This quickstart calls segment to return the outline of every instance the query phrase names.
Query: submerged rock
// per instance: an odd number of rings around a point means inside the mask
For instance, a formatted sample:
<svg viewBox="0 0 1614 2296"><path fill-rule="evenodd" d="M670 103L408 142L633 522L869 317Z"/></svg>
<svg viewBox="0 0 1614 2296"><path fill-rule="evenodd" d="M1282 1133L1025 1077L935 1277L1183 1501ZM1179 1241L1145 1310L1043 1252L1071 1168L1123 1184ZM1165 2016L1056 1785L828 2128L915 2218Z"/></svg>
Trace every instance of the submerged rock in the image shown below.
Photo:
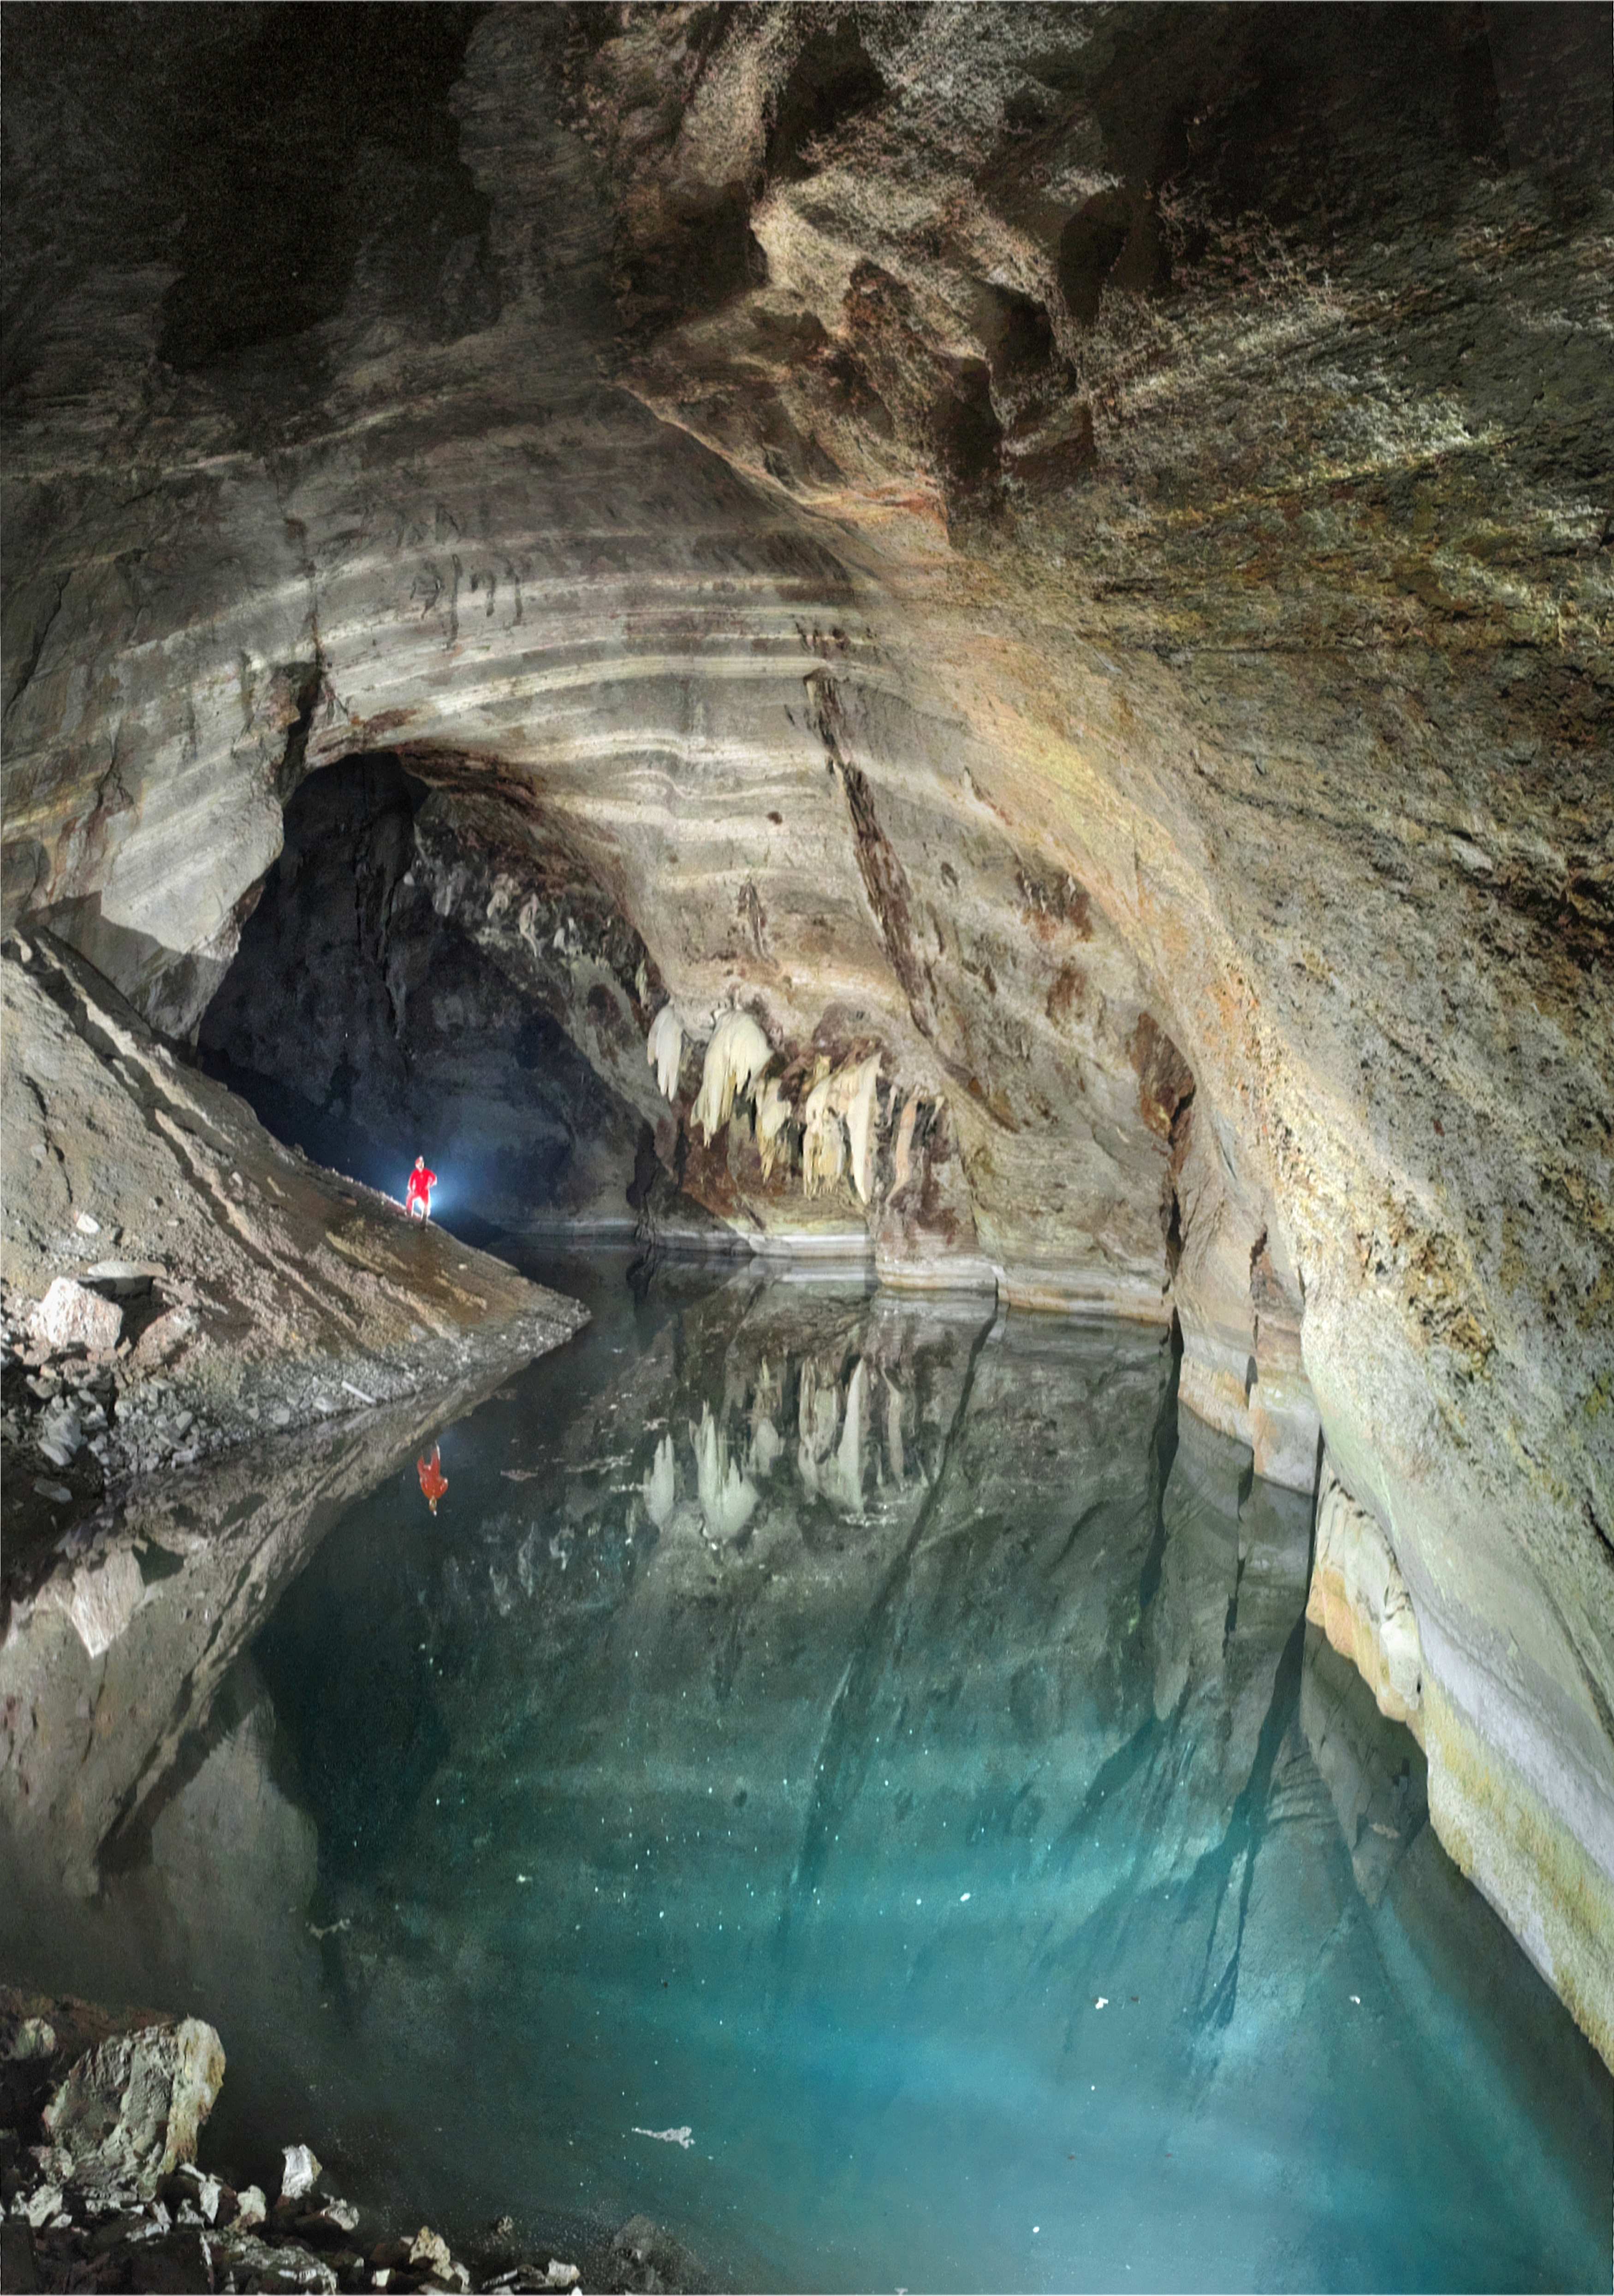
<svg viewBox="0 0 1614 2296"><path fill-rule="evenodd" d="M707 2285L707 2277L696 2257L671 2233L645 2214L635 2214L618 2230L610 2246L608 2262L613 2286L638 2296L663 2296L663 2292L695 2291Z"/></svg>

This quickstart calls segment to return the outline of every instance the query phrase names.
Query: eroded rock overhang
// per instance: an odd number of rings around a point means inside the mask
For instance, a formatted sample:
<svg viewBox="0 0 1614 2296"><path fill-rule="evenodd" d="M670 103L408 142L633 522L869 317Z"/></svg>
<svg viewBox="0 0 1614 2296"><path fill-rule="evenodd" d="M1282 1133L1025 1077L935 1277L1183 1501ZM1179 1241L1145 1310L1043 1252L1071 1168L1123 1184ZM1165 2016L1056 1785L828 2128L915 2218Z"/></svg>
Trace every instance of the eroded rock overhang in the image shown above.
<svg viewBox="0 0 1614 2296"><path fill-rule="evenodd" d="M1311 1487L1320 1417L1340 1484L1380 1527L1417 1614L1436 1824L1604 2048L1614 2051L1614 1569L1609 1428L1610 1107L1606 78L1592 12L1388 18L1370 55L1352 12L899 11L877 18L785 9L457 17L434 145L405 114L310 115L355 188L304 228L325 266L306 294L248 262L240 289L164 204L148 154L252 68L252 37L220 19L184 102L163 50L44 58L61 117L22 138L12 245L31 247L14 356L8 595L6 914L44 918L169 1031L188 1034L219 986L302 775L354 752L389 751L436 793L433 893L517 963L532 876L630 929L646 953L625 980L601 938L543 912L553 1006L688 1193L742 1234L871 1250L893 1280L996 1280L1011 1299L1181 1319L1184 1398L1280 1480ZM737 1126L696 1125L704 1050L732 1011L750 1015L770 1053ZM141 98L143 137L86 156L83 119ZM643 1048L666 1006L683 1032L667 1099ZM770 1170L754 1115L770 1080L790 1105Z"/></svg>

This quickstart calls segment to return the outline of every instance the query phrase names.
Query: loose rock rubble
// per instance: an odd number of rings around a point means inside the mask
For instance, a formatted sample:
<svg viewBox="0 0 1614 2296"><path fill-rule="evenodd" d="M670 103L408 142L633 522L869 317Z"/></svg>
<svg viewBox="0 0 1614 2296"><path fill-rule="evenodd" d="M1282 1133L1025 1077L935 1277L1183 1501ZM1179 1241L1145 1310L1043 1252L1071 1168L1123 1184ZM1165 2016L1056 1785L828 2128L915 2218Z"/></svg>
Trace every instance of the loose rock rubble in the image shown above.
<svg viewBox="0 0 1614 2296"><path fill-rule="evenodd" d="M136 2011L116 2015L88 2003L0 1988L0 2285L9 2291L473 2291L671 2290L704 2285L696 2261L669 2234L641 2215L593 2246L582 2267L519 2242L513 2217L498 2218L458 2258L431 2225L391 2233L376 2212L342 2195L306 2142L284 2146L277 2199L197 2165L196 2144L224 2078L225 2054L217 2032L202 2021Z"/></svg>

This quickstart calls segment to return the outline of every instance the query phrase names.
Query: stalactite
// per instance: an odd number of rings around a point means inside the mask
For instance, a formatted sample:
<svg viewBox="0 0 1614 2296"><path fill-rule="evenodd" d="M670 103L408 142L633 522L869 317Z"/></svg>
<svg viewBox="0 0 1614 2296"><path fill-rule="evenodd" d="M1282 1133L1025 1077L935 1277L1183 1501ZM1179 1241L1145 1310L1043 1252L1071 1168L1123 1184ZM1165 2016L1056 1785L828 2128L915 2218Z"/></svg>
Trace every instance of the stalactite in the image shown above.
<svg viewBox="0 0 1614 2296"><path fill-rule="evenodd" d="M879 1075L879 1057L874 1054L849 1074L844 1070L848 1095L845 1112L852 1183L862 1203L869 1204L872 1194L875 1129L875 1103Z"/></svg>
<svg viewBox="0 0 1614 2296"><path fill-rule="evenodd" d="M669 1103L676 1102L683 1043L683 1027L671 1004L660 1009L651 1024L646 1046L646 1058L656 1075L658 1088Z"/></svg>
<svg viewBox="0 0 1614 2296"><path fill-rule="evenodd" d="M835 1078L828 1076L820 1079L810 1092L803 1111L803 1171L804 1193L810 1199L839 1179L844 1164L844 1138L838 1114L830 1104Z"/></svg>
<svg viewBox="0 0 1614 2296"><path fill-rule="evenodd" d="M764 1082L756 1102L756 1137L764 1178L770 1177L775 1163L780 1155L788 1153L787 1144L783 1137L784 1128L793 1111L778 1079L770 1078Z"/></svg>
<svg viewBox="0 0 1614 2296"><path fill-rule="evenodd" d="M763 1030L747 1013L734 1011L725 1014L719 1022L705 1054L700 1093L692 1113L691 1123L701 1128L708 1143L729 1119L736 1099L745 1095L773 1051Z"/></svg>
<svg viewBox="0 0 1614 2296"><path fill-rule="evenodd" d="M902 1110L893 1154L894 1177L891 1193L893 1197L906 1186L911 1176L911 1147L920 1095L917 1092L910 1094Z"/></svg>

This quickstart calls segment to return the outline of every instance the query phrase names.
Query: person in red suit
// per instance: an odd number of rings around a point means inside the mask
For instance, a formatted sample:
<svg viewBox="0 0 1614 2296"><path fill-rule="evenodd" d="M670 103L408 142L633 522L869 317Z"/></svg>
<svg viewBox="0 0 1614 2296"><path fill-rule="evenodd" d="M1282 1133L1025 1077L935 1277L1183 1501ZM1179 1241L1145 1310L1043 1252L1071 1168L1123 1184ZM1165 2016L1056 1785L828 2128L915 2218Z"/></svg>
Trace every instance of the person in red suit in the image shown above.
<svg viewBox="0 0 1614 2296"><path fill-rule="evenodd" d="M437 1175L424 1167L424 1156L417 1156L414 1168L409 1175L406 1198L406 1210L410 1217L424 1219L430 1216L430 1192L437 1183Z"/></svg>

